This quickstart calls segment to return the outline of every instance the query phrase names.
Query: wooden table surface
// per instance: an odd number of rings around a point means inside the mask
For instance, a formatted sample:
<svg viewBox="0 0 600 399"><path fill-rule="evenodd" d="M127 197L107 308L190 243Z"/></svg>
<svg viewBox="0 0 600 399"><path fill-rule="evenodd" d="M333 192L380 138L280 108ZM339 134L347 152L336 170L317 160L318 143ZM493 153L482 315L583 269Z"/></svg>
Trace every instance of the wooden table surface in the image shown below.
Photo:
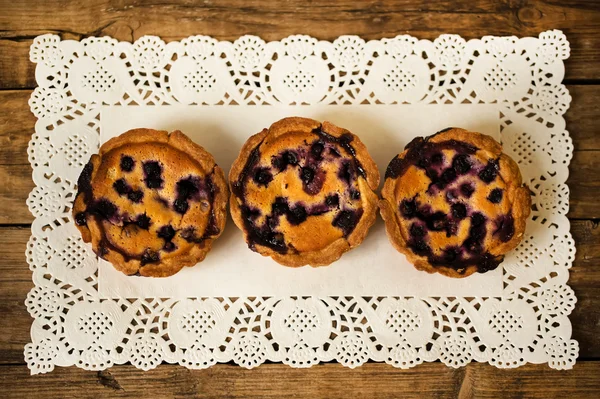
<svg viewBox="0 0 600 399"><path fill-rule="evenodd" d="M112 0L80 1L34 1L0 0L0 383L0 396L31 397L100 396L135 397L151 395L155 397L342 397L346 398L429 397L518 397L553 398L600 397L600 231L598 227L600 213L600 1L461 0L457 1L380 1L376 2L344 1L278 2L190 0L173 3L165 0L143 1ZM233 40L244 34L258 35L267 40L277 40L292 34L302 33L330 41L343 34L357 34L368 40L408 33L419 38L433 39L442 33L457 33L468 39L489 35L537 36L540 31L562 29L571 43L571 58L567 60L565 82L573 99L565 119L575 147L568 182L571 192L569 217L577 251L569 283L577 295L578 303L571 317L574 338L580 342L580 358L572 371L555 371L544 365L529 365L513 370L499 370L487 364L474 363L455 371L438 362L426 364L405 371L383 364L369 363L355 370L349 370L336 363L318 365L310 369L294 369L278 364L268 364L251 371L232 365L218 365L204 371L192 371L179 366L165 364L150 372L142 372L129 365L117 366L103 372L84 371L75 367L59 368L47 375L29 376L23 357L23 347L29 340L30 318L23 301L32 286L31 275L24 254L32 217L24 203L33 185L27 155L27 144L34 129L35 120L27 103L35 84L33 64L29 62L29 48L35 35L54 33L67 40L106 35L131 42L146 34L160 35L165 41L178 40L193 34L206 34L222 40Z"/></svg>

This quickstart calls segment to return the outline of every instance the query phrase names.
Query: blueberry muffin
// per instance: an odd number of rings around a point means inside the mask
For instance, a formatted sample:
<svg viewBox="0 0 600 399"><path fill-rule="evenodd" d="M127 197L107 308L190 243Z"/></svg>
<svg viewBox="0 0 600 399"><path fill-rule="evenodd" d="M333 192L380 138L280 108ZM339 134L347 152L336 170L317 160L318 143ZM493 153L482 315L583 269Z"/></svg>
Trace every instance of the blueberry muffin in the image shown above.
<svg viewBox="0 0 600 399"><path fill-rule="evenodd" d="M406 256L418 269L432 273L437 272L452 277L466 277L476 272L483 273L496 268L503 260L505 254L517 246L521 240L525 230L526 221L530 213L531 202L529 189L523 185L521 175L516 163L502 151L501 145L489 136L456 128L448 128L426 138L419 137L410 142L403 151L392 160L387 168L380 206L380 211L385 223L388 236L395 248Z"/></svg>
<svg viewBox="0 0 600 399"><path fill-rule="evenodd" d="M163 277L175 274L184 266L192 266L203 260L210 249L213 241L220 235L225 226L228 189L223 172L210 154L179 131L169 132L146 129L134 129L108 141L100 147L99 154L93 155L78 179L78 191L73 208L73 218L85 242L91 242L94 252L100 257L112 263L115 268L128 275Z"/></svg>
<svg viewBox="0 0 600 399"><path fill-rule="evenodd" d="M249 248L265 256L269 256L282 265L295 267L304 265L319 266L327 265L336 260L345 252L359 245L365 237L376 216L378 198L374 192L379 183L379 172L367 149L357 136L328 122L321 123L310 119L293 117L283 119L248 139L233 165L229 175L232 193L230 203L231 214L235 223L243 232Z"/></svg>

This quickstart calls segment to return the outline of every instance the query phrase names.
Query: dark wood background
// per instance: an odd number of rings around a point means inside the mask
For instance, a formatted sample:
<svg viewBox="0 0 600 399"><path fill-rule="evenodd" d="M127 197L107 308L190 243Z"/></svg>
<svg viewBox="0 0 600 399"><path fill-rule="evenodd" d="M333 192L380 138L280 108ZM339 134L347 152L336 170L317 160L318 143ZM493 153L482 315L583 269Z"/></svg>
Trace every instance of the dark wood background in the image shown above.
<svg viewBox="0 0 600 399"><path fill-rule="evenodd" d="M307 1L261 2L248 0L232 1L127 1L123 0L71 1L34 1L0 0L0 392L0 396L30 397L101 396L134 397L146 396L159 397L328 397L359 398L428 397L553 398L600 397L600 228L600 134L600 1L496 1L474 0L448 1ZM23 359L23 347L29 340L30 317L24 305L24 299L32 286L31 275L24 254L32 218L24 202L33 186L26 148L36 121L26 104L35 85L33 64L29 62L29 48L35 35L54 33L67 40L106 35L131 42L146 34L159 35L166 41L177 40L193 34L207 34L223 40L233 40L244 34L258 35L267 40L278 40L292 34L302 33L330 41L343 34L357 34L368 40L405 34L432 40L442 33L457 33L468 39L489 35L537 36L540 32L548 29L562 29L571 43L571 58L567 60L565 82L573 98L566 120L575 148L568 182L571 192L569 217L577 251L569 283L578 297L577 307L571 316L574 338L580 342L580 358L572 371L555 371L544 365L529 365L513 370L500 370L486 364L473 363L455 371L440 363L430 363L405 371L383 364L369 363L355 370L344 369L340 364L322 364L309 369L294 369L278 364L268 364L251 371L232 365L218 365L205 371L192 371L179 366L165 364L147 373L128 365L116 366L104 372L85 371L74 367L59 368L47 375L30 376Z"/></svg>

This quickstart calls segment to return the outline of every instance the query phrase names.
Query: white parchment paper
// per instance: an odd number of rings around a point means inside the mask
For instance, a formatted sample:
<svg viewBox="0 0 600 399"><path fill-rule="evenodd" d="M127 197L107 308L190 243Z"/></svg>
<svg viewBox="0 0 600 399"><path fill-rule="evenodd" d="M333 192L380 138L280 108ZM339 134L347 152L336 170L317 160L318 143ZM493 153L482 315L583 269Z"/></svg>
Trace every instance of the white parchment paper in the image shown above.
<svg viewBox="0 0 600 399"><path fill-rule="evenodd" d="M463 279L452 279L436 274L431 275L417 270L387 241L383 221L379 218L362 244L328 267L314 268L287 268L248 249L241 232L229 218L223 235L217 240L204 262L167 278L148 278L123 275L102 259L99 265L99 292L101 297L156 297L255 296L297 295L310 296L352 295L357 296L500 296L502 292L502 267L485 274L476 274ZM423 105L267 106L149 106L103 106L101 112L101 143L132 128L144 127L170 131L178 129L211 152L227 175L230 166L248 137L286 116L304 116L323 121L328 120L357 134L365 143L383 175L388 163L414 137L428 135L447 127L454 126L481 132L499 139L499 114L496 106L481 104L462 104L458 105Z"/></svg>

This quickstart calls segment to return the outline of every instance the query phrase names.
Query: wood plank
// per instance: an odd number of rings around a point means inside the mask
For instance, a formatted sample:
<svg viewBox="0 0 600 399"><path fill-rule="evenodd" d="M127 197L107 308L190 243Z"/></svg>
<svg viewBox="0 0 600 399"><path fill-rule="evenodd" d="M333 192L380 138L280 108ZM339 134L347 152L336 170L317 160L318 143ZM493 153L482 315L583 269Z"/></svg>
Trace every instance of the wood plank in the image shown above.
<svg viewBox="0 0 600 399"><path fill-rule="evenodd" d="M278 40L289 35L303 33L325 40L332 40L343 34L356 34L370 40L407 33L423 39L434 39L441 33L457 33L468 39L491 35L537 36L543 30L562 29L572 44L571 58L567 62L566 79L600 79L600 10L594 2L573 1L555 2L536 0L525 2L498 2L487 0L471 1L467 0L431 2L425 0L364 2L348 0L336 2L321 0L316 1L262 2L255 0L232 0L216 2L182 3L160 0L140 2L136 1L76 1L56 3L57 2L22 1L2 2L0 9L0 74L1 88L32 88L35 84L30 66L25 65L28 46L35 36L46 33L56 33L67 39L80 39L85 37L110 35L120 40L132 41L144 35L158 35L169 41L195 34L209 34L219 39L232 40L244 34L257 34L268 40Z"/></svg>
<svg viewBox="0 0 600 399"><path fill-rule="evenodd" d="M576 252L574 264L570 270L570 278L568 283L574 291L577 298L577 304L570 317L573 328L573 337L580 343L580 358L600 358L600 337L597 332L600 325L600 308L599 304L600 292L600 245L600 224L596 221L571 221L571 232L576 245Z"/></svg>
<svg viewBox="0 0 600 399"><path fill-rule="evenodd" d="M131 366L115 366L104 372L85 371L74 367L55 369L52 373L30 377L25 366L4 366L0 368L0 388L7 397L49 398L60 397L117 397L130 398L145 397L248 398L254 397L267 398L291 397L296 398L421 398L425 397L448 398L587 398L596 396L600 387L600 362L579 362L571 371L550 370L546 365L527 365L513 370L499 370L489 365L473 363L458 370L451 369L440 363L423 364L408 370L395 369L389 365L369 363L353 370L347 369L338 364L327 364L305 369L294 369L284 365L266 364L250 371L233 365L218 365L205 370L189 370L180 366L164 365L145 373ZM560 379L560 383L549 383L550 379Z"/></svg>
<svg viewBox="0 0 600 399"><path fill-rule="evenodd" d="M35 35L51 32L58 33L65 39L107 35L131 41L145 34L160 35L168 41L199 33L209 34L221 39L232 40L246 33L257 34L270 41L301 32L330 41L341 34L354 33L370 39L409 33L421 38L435 38L440 32L455 32L469 38L490 34L535 35L545 29L562 28L571 42L572 54L566 65L566 79L600 80L600 7L593 1L461 1L428 2L424 0L397 2L386 0L375 3L314 1L305 4L293 1L268 3L249 0L206 1L200 4L188 1L173 5L169 0L134 1L130 0L58 1L0 2L0 89L35 87L33 65L28 60L29 47ZM339 364L320 365L307 370L291 369L283 365L264 365L252 372L229 365L220 365L205 371L191 371L178 366L166 365L146 373L129 366L115 366L108 372L97 373L73 368L59 368L49 375L31 377L23 364L22 347L29 339L30 318L22 301L33 283L23 255L29 229L0 228L0 313L5 321L0 326L0 386L4 397L67 397L71 396L174 397L345 397L477 397L562 398L597 397L600 390L600 361L579 362L571 372L554 371L543 365L501 371L487 365L473 363L462 369L452 370L439 363L423 365L404 372L381 364L368 364L356 370L343 369ZM30 223L31 217L23 204L31 186L25 148L32 132L34 120L27 107L28 91L13 95L6 101L0 91L0 200L3 206L0 223ZM571 167L571 218L598 217L600 208L593 203L598 194L598 152L600 140L596 133L598 86L582 86L572 91L573 105L566 118L577 151ZM600 255L600 228L593 221L573 221L572 229L578 250L570 282L580 300L571 318L574 326L573 336L580 341L581 358L600 358L600 341L597 337L600 270L597 266Z"/></svg>
<svg viewBox="0 0 600 399"><path fill-rule="evenodd" d="M566 85L572 98L569 110L565 113L566 129L569 133L574 144L575 150L585 151L600 150L600 120L598 117L598 102L600 98L600 85ZM577 170L572 168L571 170Z"/></svg>
<svg viewBox="0 0 600 399"><path fill-rule="evenodd" d="M28 103L32 90L22 90L16 91L6 90L0 92L0 165L21 164L29 164L27 150L28 144L35 130L36 117L31 112Z"/></svg>
<svg viewBox="0 0 600 399"><path fill-rule="evenodd" d="M26 295L33 286L31 279L31 272L26 260L26 255L27 243L31 235L31 231L29 227L0 227L0 241L2 244L0 247L0 279L0 298L7 300L18 300L20 297L24 299Z"/></svg>
<svg viewBox="0 0 600 399"><path fill-rule="evenodd" d="M0 266L0 313L6 321L10 319L10 323L0 323L0 363L23 363L23 346L30 340L29 331L31 320L24 304L24 299L32 286L31 273L25 259L26 244L30 235L29 228L1 227L0 232ZM591 221L573 221L571 230L577 247L576 257L571 272L569 284L573 288L578 299L577 306L570 317L573 327L573 337L580 342L580 358L600 358L600 338L597 332L597 327L600 323L600 308L598 304L600 293L600 228L598 223Z"/></svg>
<svg viewBox="0 0 600 399"><path fill-rule="evenodd" d="M31 169L29 165L0 165L0 202L3 211L0 214L0 224L27 224L32 222L34 218L29 211L25 202L34 185L31 176Z"/></svg>
<svg viewBox="0 0 600 399"><path fill-rule="evenodd" d="M0 35L0 89L23 88L29 88L37 86L35 82L35 65L29 59L29 49L33 41L32 38L11 40L2 39Z"/></svg>
<svg viewBox="0 0 600 399"><path fill-rule="evenodd" d="M568 217L582 219L595 219L600 218L600 201L597 200L600 196L600 165L600 153L597 151L575 151L569 168L570 174L566 183L569 187L570 191L570 207Z"/></svg>
<svg viewBox="0 0 600 399"><path fill-rule="evenodd" d="M28 103L32 90L6 90L0 92L0 138L0 164L28 164L27 151L28 143L35 129L36 118L30 111ZM570 108L565 116L568 130L575 145L575 150L600 150L600 135L596 134L600 127L600 121L597 117L597 100L600 96L600 85L566 85L573 99Z"/></svg>
<svg viewBox="0 0 600 399"><path fill-rule="evenodd" d="M24 362L23 353L24 345L30 341L30 328L32 320L26 309L25 300L27 294L33 286L31 279L31 272L26 261L25 253L28 241L31 234L29 228L21 228L15 227L7 228L0 228L0 274L0 298L0 314L3 320L11 322L0 323L0 364Z"/></svg>

